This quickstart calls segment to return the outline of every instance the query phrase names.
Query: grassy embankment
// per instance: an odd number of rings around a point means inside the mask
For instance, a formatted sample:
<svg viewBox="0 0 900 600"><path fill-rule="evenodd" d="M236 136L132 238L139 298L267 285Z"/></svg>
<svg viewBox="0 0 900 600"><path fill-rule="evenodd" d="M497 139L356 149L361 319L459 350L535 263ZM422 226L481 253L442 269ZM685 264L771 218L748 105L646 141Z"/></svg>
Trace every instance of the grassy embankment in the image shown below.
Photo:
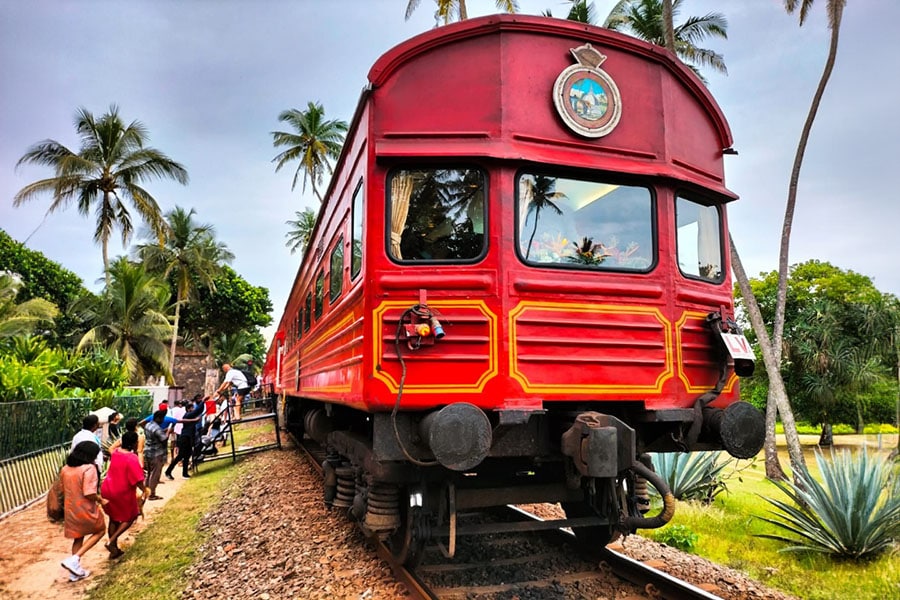
<svg viewBox="0 0 900 600"><path fill-rule="evenodd" d="M728 492L720 495L711 506L680 501L671 525L683 525L699 536L692 552L713 562L737 569L768 585L807 600L843 599L866 600L882 600L888 598L900 598L900 551L885 555L868 562L837 561L823 555L808 553L782 552L785 544L756 536L762 533L786 533L757 517L770 515L771 506L763 497L790 502L786 495L766 479L763 458L761 454L752 465L740 473L740 479L732 478L727 481ZM882 435L882 450L878 449L877 435L861 436L835 436L835 446L858 448L864 438L871 450L885 458L898 441L896 435ZM818 436L801 436L808 468L817 477L814 453ZM789 467L786 449L779 447L783 468ZM642 532L651 537L651 532Z"/></svg>
<svg viewBox="0 0 900 600"><path fill-rule="evenodd" d="M248 461L240 460L234 464L228 458L201 465L199 475L185 482L176 494L156 516L154 522L137 536L134 544L123 559L119 560L102 578L101 582L87 596L92 600L133 600L137 598L178 598L186 586L185 569L196 560L200 546L206 541L207 533L197 529L200 519L222 502L240 492L231 485L249 466ZM258 446L268 442L274 435L274 425L267 420L237 427L235 433L235 446ZM222 451L229 451L231 445L227 445Z"/></svg>
<svg viewBox="0 0 900 600"><path fill-rule="evenodd" d="M779 552L784 545L755 535L774 532L775 528L756 517L767 514L770 506L761 496L785 499L780 491L765 478L761 458L728 482L728 493L720 495L710 507L689 503L679 503L672 525L684 525L699 536L693 552L714 562L740 570L769 585L808 600L840 599L875 600L900 597L900 556L896 553L863 563L834 561L824 556ZM202 467L203 475L187 482L159 515L154 523L140 534L127 556L112 568L90 595L91 600L133 600L134 596L176 598L185 587L184 569L194 561L205 534L196 530L201 517L227 498L229 487L249 465L245 462L218 461ZM271 423L238 430L236 440L239 444L264 432L271 433ZM803 441L809 468L815 469L814 451L816 436L804 436ZM883 436L883 456L896 444L896 436ZM842 436L835 439L838 445L848 444L849 438ZM876 435L866 437L870 445L875 445ZM783 465L788 465L787 455L783 453Z"/></svg>

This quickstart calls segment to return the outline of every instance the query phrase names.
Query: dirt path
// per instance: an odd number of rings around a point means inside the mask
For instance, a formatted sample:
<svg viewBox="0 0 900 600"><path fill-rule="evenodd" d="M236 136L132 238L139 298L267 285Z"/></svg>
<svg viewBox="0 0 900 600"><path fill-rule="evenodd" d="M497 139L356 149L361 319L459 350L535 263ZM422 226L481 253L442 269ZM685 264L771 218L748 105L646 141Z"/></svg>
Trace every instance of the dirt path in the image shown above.
<svg viewBox="0 0 900 600"><path fill-rule="evenodd" d="M101 542L87 553L82 560L82 565L92 573L89 578L73 583L68 580L68 573L59 563L71 553L71 540L64 537L62 525L49 522L46 516L44 503L42 499L24 510L0 521L0 598L22 600L82 600L98 580L96 576L106 572L109 567L108 555ZM175 494L185 480L176 475L174 482L164 478L156 492L164 499L146 503L144 519L139 519L120 540L120 547L127 553L136 536L153 521L156 515Z"/></svg>

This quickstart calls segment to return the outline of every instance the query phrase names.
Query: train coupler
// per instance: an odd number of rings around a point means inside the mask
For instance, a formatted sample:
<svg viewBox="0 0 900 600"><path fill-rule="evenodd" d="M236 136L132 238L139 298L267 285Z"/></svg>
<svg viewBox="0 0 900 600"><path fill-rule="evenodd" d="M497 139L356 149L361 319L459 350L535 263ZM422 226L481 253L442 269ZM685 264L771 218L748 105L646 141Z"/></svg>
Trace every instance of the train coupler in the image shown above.
<svg viewBox="0 0 900 600"><path fill-rule="evenodd" d="M631 466L635 452L635 435L633 429L615 417L597 412L586 412L578 415L573 424L562 436L561 449L563 454L572 458L575 468L582 477L611 478Z"/></svg>

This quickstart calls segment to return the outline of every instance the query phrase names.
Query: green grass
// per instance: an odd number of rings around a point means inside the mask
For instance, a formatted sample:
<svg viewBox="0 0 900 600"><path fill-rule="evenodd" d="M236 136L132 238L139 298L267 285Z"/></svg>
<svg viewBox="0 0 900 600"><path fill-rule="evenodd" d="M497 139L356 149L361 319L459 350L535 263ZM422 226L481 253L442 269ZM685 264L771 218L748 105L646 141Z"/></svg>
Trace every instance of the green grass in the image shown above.
<svg viewBox="0 0 900 600"><path fill-rule="evenodd" d="M197 530L200 519L223 499L223 492L249 465L245 461L233 465L229 462L222 461L204 467L202 475L184 483L178 492L155 517L153 523L140 533L124 558L115 564L102 578L101 583L87 594L90 600L133 600L137 598L177 598L187 583L184 570L195 561L199 548L206 539L206 534Z"/></svg>
<svg viewBox="0 0 900 600"><path fill-rule="evenodd" d="M240 492L231 484L252 466L247 462L240 460L235 464L225 459L202 464L199 476L193 477L182 485L176 495L168 501L163 510L156 513L153 523L135 537L135 543L128 551L102 578L98 586L88 593L89 600L134 600L138 598L177 598L188 584L184 570L198 559L199 548L207 540L207 534L197 528L202 517L217 506ZM274 440L274 424L269 421L258 421L235 428L235 446L259 446ZM231 452L229 444L219 452Z"/></svg>
<svg viewBox="0 0 900 600"><path fill-rule="evenodd" d="M709 506L691 502L679 502L670 526L684 526L699 536L691 552L722 565L737 569L766 584L807 600L823 600L851 598L855 600L877 600L900 597L900 553L886 554L868 562L836 561L824 555L781 552L785 544L755 536L761 533L776 533L776 528L756 517L766 515L773 508L762 496L787 500L786 496L765 478L764 465L761 458L740 474L741 480L729 479L727 492L722 494ZM812 446L803 446L812 475L817 476ZM661 534L643 531L645 536L656 538ZM787 467L787 457L782 455L782 466Z"/></svg>

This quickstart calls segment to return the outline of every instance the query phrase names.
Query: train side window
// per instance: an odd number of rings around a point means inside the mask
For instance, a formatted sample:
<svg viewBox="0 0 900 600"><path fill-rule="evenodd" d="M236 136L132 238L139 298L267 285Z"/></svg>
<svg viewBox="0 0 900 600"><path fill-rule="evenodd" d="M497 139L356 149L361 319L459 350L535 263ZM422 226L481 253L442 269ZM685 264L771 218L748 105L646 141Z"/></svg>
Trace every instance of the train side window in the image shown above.
<svg viewBox="0 0 900 600"><path fill-rule="evenodd" d="M487 177L483 171L473 168L454 168L450 169L400 169L393 172L388 183L389 201L388 243L390 258L403 262L439 261L450 262L474 262L482 257L486 250L485 222L486 218L485 200Z"/></svg>
<svg viewBox="0 0 900 600"><path fill-rule="evenodd" d="M679 195L676 199L677 253L679 268L684 275L712 282L721 282L724 278L724 264L721 231L721 217L717 206L708 206Z"/></svg>
<svg viewBox="0 0 900 600"><path fill-rule="evenodd" d="M303 331L308 332L311 326L312 304L312 293L308 293L305 300L305 306L303 312Z"/></svg>
<svg viewBox="0 0 900 600"><path fill-rule="evenodd" d="M341 294L342 290L344 258L343 257L343 236L341 236L332 251L330 258L329 295L330 302L334 302Z"/></svg>
<svg viewBox="0 0 900 600"><path fill-rule="evenodd" d="M518 178L517 217L517 252L525 263L542 266L564 266L569 268L647 272L653 267L655 254L653 195L648 188L595 181L571 179L536 173L521 173Z"/></svg>
<svg viewBox="0 0 900 600"><path fill-rule="evenodd" d="M352 204L352 237L351 260L351 279L355 279L360 274L362 263L362 245L364 216L363 209L363 201L362 182L361 180L354 193Z"/></svg>
<svg viewBox="0 0 900 600"><path fill-rule="evenodd" d="M325 278L324 271L320 271L315 283L315 304L314 308L315 312L315 319L317 320L323 315L324 301L324 280Z"/></svg>
<svg viewBox="0 0 900 600"><path fill-rule="evenodd" d="M296 326L296 340L300 340L302 336L303 311L302 306L297 313L297 318L295 328Z"/></svg>

